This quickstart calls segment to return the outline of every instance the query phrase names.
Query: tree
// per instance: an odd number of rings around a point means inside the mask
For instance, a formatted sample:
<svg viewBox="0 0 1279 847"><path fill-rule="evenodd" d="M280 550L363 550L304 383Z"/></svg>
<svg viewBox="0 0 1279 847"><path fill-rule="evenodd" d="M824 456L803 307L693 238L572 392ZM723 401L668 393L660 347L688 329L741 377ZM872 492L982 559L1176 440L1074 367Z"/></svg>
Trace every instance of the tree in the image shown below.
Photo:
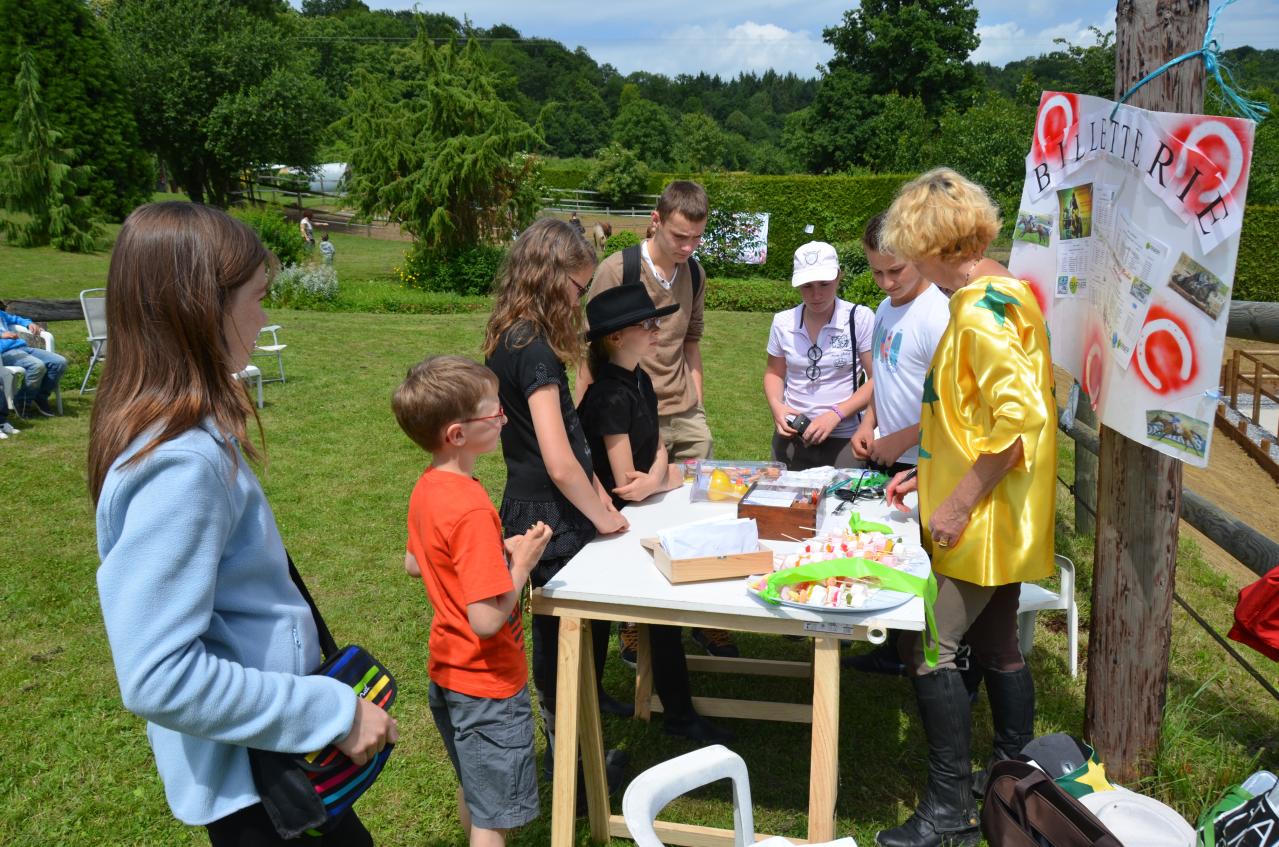
<svg viewBox="0 0 1279 847"><path fill-rule="evenodd" d="M913 173L924 169L927 163L928 148L937 125L927 114L922 101L915 97L907 97L891 94L874 98L875 107L866 127L866 137L861 156L861 163L873 171L885 173Z"/></svg>
<svg viewBox="0 0 1279 847"><path fill-rule="evenodd" d="M1114 38L1114 31L1103 31L1095 26L1090 26L1089 30L1094 34L1095 43L1089 46L1075 45L1061 37L1053 40L1062 49L1058 52L1065 55L1070 72L1064 88L1068 91L1106 98L1110 98L1113 94L1116 62Z"/></svg>
<svg viewBox="0 0 1279 847"><path fill-rule="evenodd" d="M979 77L967 58L979 44L976 28L978 13L970 0L861 0L860 7L845 12L842 24L823 29L823 39L834 48L835 54L828 66L830 74L843 69L864 76L870 95L896 94L920 99L930 114L938 114L948 105L965 105L980 89Z"/></svg>
<svg viewBox="0 0 1279 847"><path fill-rule="evenodd" d="M942 117L932 156L933 164L949 166L984 186L1000 207L1006 221L1017 213L1025 175L1026 144L1033 130L1035 112L1019 106L1001 95L990 92L970 108L962 112L951 110Z"/></svg>
<svg viewBox="0 0 1279 847"><path fill-rule="evenodd" d="M626 99L612 125L612 139L625 147L634 151L651 167L659 167L670 161L675 130L674 124L666 109L647 99L634 97Z"/></svg>
<svg viewBox="0 0 1279 847"><path fill-rule="evenodd" d="M41 87L41 95L50 124L62 133L61 145L77 152L74 164L91 164L81 189L90 197L97 212L118 220L150 198L154 179L153 159L143 147L114 47L102 23L81 0L0 0L0 79L7 83L0 86L0 139L10 130L9 121L18 105L16 88L10 84L19 72L19 52L29 50Z"/></svg>
<svg viewBox="0 0 1279 847"><path fill-rule="evenodd" d="M269 164L281 163L305 168L314 165L325 129L337 115L334 96L313 73L314 55L300 48L289 35L295 19L260 13L231 0L116 0L108 21L119 42L144 144L166 162L184 191L195 201L226 206L245 171Z"/></svg>
<svg viewBox="0 0 1279 847"><path fill-rule="evenodd" d="M681 116L673 152L675 161L695 172L700 172L720 167L726 150L725 136L713 118L701 112L692 112Z"/></svg>
<svg viewBox="0 0 1279 847"><path fill-rule="evenodd" d="M423 33L408 52L417 73L393 81L364 73L361 86L352 94L351 127L352 140L350 196L363 214L385 214L403 224L428 249L442 254L471 247L524 226L535 214L540 195L536 159L523 153L542 144L541 136L497 96L494 77L474 39L459 47L454 41L438 47Z"/></svg>
<svg viewBox="0 0 1279 847"><path fill-rule="evenodd" d="M623 147L616 141L594 153L596 160L587 177L587 184L612 206L622 206L635 195L641 193L647 183L649 173L648 169L635 153Z"/></svg>
<svg viewBox="0 0 1279 847"><path fill-rule="evenodd" d="M606 105L596 89L586 80L579 77L571 80L542 111L542 125L547 147L554 155L566 157L579 156L588 156L608 141L609 129L609 113Z"/></svg>
<svg viewBox="0 0 1279 847"><path fill-rule="evenodd" d="M59 250L74 252L92 252L101 229L92 217L90 203L78 194L89 173L86 167L73 167L74 151L57 146L62 134L51 127L44 109L34 60L29 51L23 51L19 58L19 69L14 86L18 104L14 115L11 148L16 151L0 157L0 200L6 210L27 216L26 220L6 220L2 226L8 240L20 247L31 247L51 244Z"/></svg>

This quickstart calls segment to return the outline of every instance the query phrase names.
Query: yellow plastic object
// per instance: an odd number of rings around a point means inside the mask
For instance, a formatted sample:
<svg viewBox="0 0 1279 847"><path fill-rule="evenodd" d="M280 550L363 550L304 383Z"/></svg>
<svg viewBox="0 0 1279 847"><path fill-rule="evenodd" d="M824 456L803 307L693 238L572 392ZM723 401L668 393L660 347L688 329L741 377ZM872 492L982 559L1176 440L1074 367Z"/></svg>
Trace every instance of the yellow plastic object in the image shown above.
<svg viewBox="0 0 1279 847"><path fill-rule="evenodd" d="M711 472L707 490L707 496L712 501L721 501L740 498L746 488L742 488L740 492L727 473L720 469L716 469Z"/></svg>

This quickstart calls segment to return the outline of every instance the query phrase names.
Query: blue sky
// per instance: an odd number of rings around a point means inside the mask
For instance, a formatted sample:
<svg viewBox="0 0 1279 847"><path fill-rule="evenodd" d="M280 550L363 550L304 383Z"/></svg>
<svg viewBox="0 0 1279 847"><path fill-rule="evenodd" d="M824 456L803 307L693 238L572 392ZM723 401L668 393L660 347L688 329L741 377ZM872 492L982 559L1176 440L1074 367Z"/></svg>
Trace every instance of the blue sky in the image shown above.
<svg viewBox="0 0 1279 847"><path fill-rule="evenodd" d="M624 73L640 70L666 74L708 72L731 76L741 71L761 71L770 67L812 77L818 64L830 59L830 50L821 39L822 28L838 23L851 2L776 3L759 0L647 0L643 3L559 0L553 3L515 2L508 0L418 2L421 9L469 17L478 27L507 22L525 35L553 38L571 47L584 46L597 61L611 63ZM1052 38L1063 37L1076 43L1091 44L1090 25L1114 29L1115 3L1104 0L976 0L982 42L973 58L998 64L1053 49ZM1237 0L1220 18L1215 34L1223 48L1248 44L1260 48L1279 48L1279 0ZM366 0L371 8L412 9L412 0Z"/></svg>

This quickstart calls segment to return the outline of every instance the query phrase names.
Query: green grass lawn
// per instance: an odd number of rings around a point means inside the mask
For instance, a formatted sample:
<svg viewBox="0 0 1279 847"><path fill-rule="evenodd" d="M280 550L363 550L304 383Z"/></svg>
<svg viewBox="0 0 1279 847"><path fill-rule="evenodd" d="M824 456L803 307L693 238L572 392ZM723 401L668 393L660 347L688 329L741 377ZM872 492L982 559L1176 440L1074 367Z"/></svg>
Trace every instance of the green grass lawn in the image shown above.
<svg viewBox="0 0 1279 847"><path fill-rule="evenodd" d="M396 708L403 738L383 778L359 807L381 845L448 845L460 842L453 804L454 778L426 708L426 640L431 613L420 584L405 576L401 568L407 495L428 458L400 433L389 411L389 395L410 364L431 353L458 352L477 356L484 315L414 316L278 311L270 317L284 326L289 383L268 385L262 414L270 463L260 473L284 537L340 641L366 645L393 667L403 690ZM206 843L201 832L178 825L169 815L140 722L121 707L96 600L94 522L83 479L90 401L69 388L64 418L32 420L20 435L0 445L0 463L22 497L8 506L6 554L0 560L4 623L0 670L6 679L0 740L11 763L0 780L0 844L158 845ZM1258 764L1277 767L1275 704L1181 613L1176 614L1165 748L1158 774L1145 788L1192 818L1226 783L1238 781ZM842 681L839 830L869 845L877 828L903 820L923 783L924 746L909 687L904 680L848 675ZM719 457L766 458L771 424L759 391L768 314L710 313L705 344L708 413ZM739 736L736 748L751 767L759 831L804 837L810 731L803 726L726 720ZM1041 616L1032 661L1040 696L1038 731L1079 731L1082 726L1085 678L1068 676L1060 616ZM1236 586L1208 568L1191 544L1183 544L1177 588L1221 629L1228 627ZM605 718L606 742L631 751L634 772L689 749L654 725ZM694 675L694 693L804 701L808 686L788 680ZM669 813L675 820L731 826L729 789L719 784L676 802ZM1079 563L1079 596L1087 629L1091 543L1071 537L1063 518L1058 548ZM72 363L65 385L78 386L87 355L79 323L53 325ZM743 635L740 646L747 655L804 659L807 644ZM549 786L543 785L543 818L511 839L514 845L543 845L549 839ZM605 685L621 699L633 693L633 677L614 655ZM484 457L477 472L496 501L504 480L501 458ZM990 748L989 717L984 703L975 710L975 760Z"/></svg>

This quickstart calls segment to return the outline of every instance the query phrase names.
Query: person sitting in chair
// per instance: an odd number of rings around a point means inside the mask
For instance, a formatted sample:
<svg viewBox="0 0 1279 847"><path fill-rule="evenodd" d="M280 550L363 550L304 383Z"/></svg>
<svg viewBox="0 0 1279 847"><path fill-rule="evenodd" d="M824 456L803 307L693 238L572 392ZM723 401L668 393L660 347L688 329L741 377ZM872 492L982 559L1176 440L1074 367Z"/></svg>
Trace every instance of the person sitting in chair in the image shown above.
<svg viewBox="0 0 1279 847"><path fill-rule="evenodd" d="M30 319L6 312L7 304L0 300L0 365L23 367L25 374L24 387L14 398L18 413L26 418L32 405L43 415L52 417L55 413L49 402L49 397L57 387L67 363L64 357L37 347L31 347L16 328L20 328L38 338L45 328Z"/></svg>

